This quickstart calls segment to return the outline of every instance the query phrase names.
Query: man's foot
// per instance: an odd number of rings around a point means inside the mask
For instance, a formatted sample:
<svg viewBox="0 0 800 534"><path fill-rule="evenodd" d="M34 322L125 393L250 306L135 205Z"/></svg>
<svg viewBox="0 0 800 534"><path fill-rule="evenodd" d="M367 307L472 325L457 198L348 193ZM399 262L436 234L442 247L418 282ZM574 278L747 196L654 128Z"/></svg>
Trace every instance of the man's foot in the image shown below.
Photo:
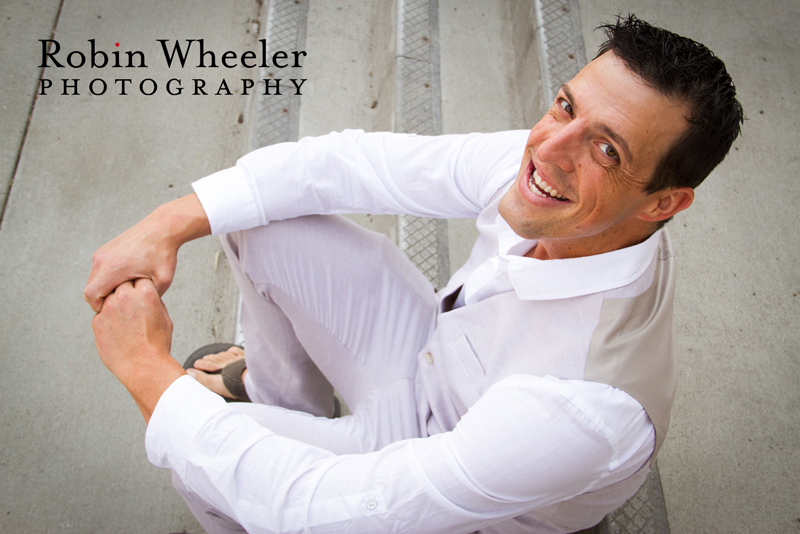
<svg viewBox="0 0 800 534"><path fill-rule="evenodd" d="M208 355L194 362L194 368L187 369L187 373L200 383L210 390L224 397L231 399L236 398L226 387L223 380L222 375L218 373L228 365L234 362L244 359L244 350L236 346L233 346L226 350L215 354ZM246 368L242 373L241 377L242 382L247 373Z"/></svg>

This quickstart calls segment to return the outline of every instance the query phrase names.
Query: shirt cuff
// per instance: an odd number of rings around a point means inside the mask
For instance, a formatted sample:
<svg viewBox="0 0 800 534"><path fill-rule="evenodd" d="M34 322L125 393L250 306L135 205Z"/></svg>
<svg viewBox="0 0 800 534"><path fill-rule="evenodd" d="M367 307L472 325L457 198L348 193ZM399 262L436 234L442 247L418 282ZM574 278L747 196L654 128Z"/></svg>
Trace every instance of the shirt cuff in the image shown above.
<svg viewBox="0 0 800 534"><path fill-rule="evenodd" d="M191 184L199 199L209 220L213 236L256 227L267 223L260 215L257 201L250 186L247 174L241 167L237 166L214 173Z"/></svg>
<svg viewBox="0 0 800 534"><path fill-rule="evenodd" d="M227 409L227 403L219 396L213 393L186 374L173 382L161 396L151 417L145 434L145 444L148 460L157 467L174 469L180 474L185 472L187 462L197 435L205 424L216 414Z"/></svg>

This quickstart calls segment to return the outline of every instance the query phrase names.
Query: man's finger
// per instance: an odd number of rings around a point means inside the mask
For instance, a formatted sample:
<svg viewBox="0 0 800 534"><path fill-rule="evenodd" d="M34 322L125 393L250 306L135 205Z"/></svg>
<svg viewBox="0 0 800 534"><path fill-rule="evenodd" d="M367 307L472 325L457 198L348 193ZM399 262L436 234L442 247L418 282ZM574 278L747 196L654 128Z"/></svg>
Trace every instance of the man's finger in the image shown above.
<svg viewBox="0 0 800 534"><path fill-rule="evenodd" d="M103 308L110 306L113 308L119 308L120 304L124 307L125 302L129 302L130 295L133 290L133 285L131 281L126 281L119 285L103 299Z"/></svg>
<svg viewBox="0 0 800 534"><path fill-rule="evenodd" d="M119 294L126 293L134 289L134 280L126 280L117 286L112 293Z"/></svg>
<svg viewBox="0 0 800 534"><path fill-rule="evenodd" d="M99 312L99 311L102 306L102 300L104 296L98 295L97 294L93 287L94 269L90 274L89 279L86 286L84 290L83 298L90 306L95 312Z"/></svg>
<svg viewBox="0 0 800 534"><path fill-rule="evenodd" d="M104 292L99 290L98 285L98 274L101 270L100 263L100 249L97 249L92 256L92 264L90 273L84 291L84 299L97 314L102 307L102 301L107 296L108 291Z"/></svg>
<svg viewBox="0 0 800 534"><path fill-rule="evenodd" d="M90 279L84 292L84 299L92 308L97 314L101 311L105 298L116 291L122 285L128 283L133 287L133 281L129 279L119 284L115 283L110 287L113 279L107 276L99 278L90 275Z"/></svg>
<svg viewBox="0 0 800 534"><path fill-rule="evenodd" d="M95 313L100 313L105 299L104 297L89 298L86 293L84 293L84 299L90 306Z"/></svg>
<svg viewBox="0 0 800 534"><path fill-rule="evenodd" d="M153 281L149 278L136 278L132 283L135 289L139 290L140 289L151 289L157 293L157 290Z"/></svg>
<svg viewBox="0 0 800 534"><path fill-rule="evenodd" d="M108 296L108 293L102 294L100 293L92 287L87 287L84 292L84 299L96 313L99 313L102 307L104 299Z"/></svg>
<svg viewBox="0 0 800 534"><path fill-rule="evenodd" d="M84 299L96 313L99 313L102 307L104 299L116 288L114 287L102 287L108 284L102 284L103 279L96 276L94 270L93 270L87 283L87 285L84 291Z"/></svg>

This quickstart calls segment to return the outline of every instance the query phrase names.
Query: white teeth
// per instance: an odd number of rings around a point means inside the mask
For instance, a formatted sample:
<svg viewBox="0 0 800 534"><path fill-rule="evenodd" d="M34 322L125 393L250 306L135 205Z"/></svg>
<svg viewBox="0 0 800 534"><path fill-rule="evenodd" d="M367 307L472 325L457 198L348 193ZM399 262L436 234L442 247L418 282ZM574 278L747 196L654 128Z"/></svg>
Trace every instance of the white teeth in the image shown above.
<svg viewBox="0 0 800 534"><path fill-rule="evenodd" d="M552 186L545 181L538 175L538 171L534 170L529 181L529 187L531 191L545 198L551 197L560 199L564 199L563 195L560 193ZM543 191L550 194L544 194L540 191Z"/></svg>

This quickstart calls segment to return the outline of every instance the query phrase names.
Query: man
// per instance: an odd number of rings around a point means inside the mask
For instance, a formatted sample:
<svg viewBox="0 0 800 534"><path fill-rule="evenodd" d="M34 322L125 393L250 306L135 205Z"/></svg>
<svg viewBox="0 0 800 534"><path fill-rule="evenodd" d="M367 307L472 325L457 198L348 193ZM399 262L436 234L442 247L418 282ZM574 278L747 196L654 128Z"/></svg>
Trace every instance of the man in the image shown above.
<svg viewBox="0 0 800 534"><path fill-rule="evenodd" d="M131 393L149 424L145 443L151 463L172 469L175 486L208 532L570 532L594 525L638 490L665 436L677 373L672 317L675 266L663 223L692 204L694 189L725 156L739 132L743 114L723 64L703 46L630 17L605 28L609 38L596 58L562 88L548 113L529 133L425 137L348 132L261 149L242 158L236 166L194 183L195 194L165 205L97 252L85 297L97 312L93 325L101 358ZM213 373L242 357L235 349L196 362L191 377L169 356L171 323L159 296L171 283L180 244L210 233L220 234L242 293L246 359L233 375L253 402L228 404L199 383L230 397L233 392ZM437 297L428 284L389 242L328 213L361 212L476 218L480 236L469 259ZM332 420L332 384L343 396L354 415Z"/></svg>

